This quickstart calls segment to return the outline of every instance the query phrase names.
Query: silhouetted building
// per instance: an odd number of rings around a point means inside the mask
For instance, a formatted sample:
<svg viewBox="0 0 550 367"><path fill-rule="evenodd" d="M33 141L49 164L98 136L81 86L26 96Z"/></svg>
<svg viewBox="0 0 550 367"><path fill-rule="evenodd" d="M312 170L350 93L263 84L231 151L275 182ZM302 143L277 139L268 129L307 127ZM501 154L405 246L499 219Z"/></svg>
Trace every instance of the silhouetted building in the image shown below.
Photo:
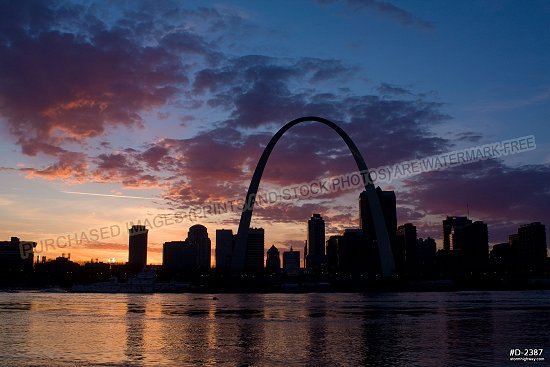
<svg viewBox="0 0 550 367"><path fill-rule="evenodd" d="M378 255L373 252L373 242L366 237L362 229L345 229L338 238L337 252L338 252L338 273L359 274L364 274L377 272L379 269Z"/></svg>
<svg viewBox="0 0 550 367"><path fill-rule="evenodd" d="M425 239L421 238L417 239L417 258L420 263L433 259L436 254L437 250L436 242L433 238L429 237Z"/></svg>
<svg viewBox="0 0 550 367"><path fill-rule="evenodd" d="M197 224L190 227L188 232L188 236L186 240L189 244L195 246L196 262L197 268L203 270L209 270L211 267L211 241L208 235L207 229L204 225Z"/></svg>
<svg viewBox="0 0 550 367"><path fill-rule="evenodd" d="M443 222L443 249L447 251L455 250L460 248L462 244L463 240L462 234L463 234L462 230L465 225L473 223L467 217L457 216L448 216Z"/></svg>
<svg viewBox="0 0 550 367"><path fill-rule="evenodd" d="M147 245L148 229L143 225L133 225L129 230L129 253L128 264L132 267L140 270L146 265L147 261Z"/></svg>
<svg viewBox="0 0 550 367"><path fill-rule="evenodd" d="M245 264L245 271L251 273L258 273L263 271L264 265L264 228L250 228L248 233Z"/></svg>
<svg viewBox="0 0 550 367"><path fill-rule="evenodd" d="M37 264L35 270L37 277L42 280L47 280L51 284L55 284L65 286L73 284L81 268L79 264L70 260L70 253L66 257L64 253L63 255L53 260Z"/></svg>
<svg viewBox="0 0 550 367"><path fill-rule="evenodd" d="M417 233L416 228L412 223L407 223L398 227L396 233L396 244L393 251L396 267L398 271L402 271L406 268L410 269L416 266L418 262L417 245Z"/></svg>
<svg viewBox="0 0 550 367"><path fill-rule="evenodd" d="M519 235L516 233L514 234L509 235L509 240L508 242L513 252L514 251L519 248Z"/></svg>
<svg viewBox="0 0 550 367"><path fill-rule="evenodd" d="M338 266L338 240L339 236L330 236L326 243L326 253L327 271L330 273L336 273Z"/></svg>
<svg viewBox="0 0 550 367"><path fill-rule="evenodd" d="M509 264L512 260L512 256L511 247L509 242L503 242L505 243L494 244L490 252L490 259L493 264L504 266Z"/></svg>
<svg viewBox="0 0 550 367"><path fill-rule="evenodd" d="M193 270L195 270L195 252L191 249L193 245L189 245L186 241L171 241L163 243L163 269L170 273L178 273Z"/></svg>
<svg viewBox="0 0 550 367"><path fill-rule="evenodd" d="M36 246L36 242L22 241L17 237L11 237L10 241L0 241L0 272L18 273L19 272L32 272L34 259L34 249Z"/></svg>
<svg viewBox="0 0 550 367"><path fill-rule="evenodd" d="M443 241L444 249L448 254L449 267L453 272L462 273L470 271L479 271L487 265L488 259L488 232L487 225L481 221L472 222L468 217L456 216L448 216L443 222Z"/></svg>
<svg viewBox="0 0 550 367"><path fill-rule="evenodd" d="M269 272L275 273L279 272L281 267L280 254L278 249L273 245L272 246L267 252L266 266L266 270Z"/></svg>
<svg viewBox="0 0 550 367"><path fill-rule="evenodd" d="M292 247L293 246L291 246L289 251L287 251L283 252L283 271L285 272L294 271L298 271L300 268L300 252L298 251L294 251Z"/></svg>
<svg viewBox="0 0 550 367"><path fill-rule="evenodd" d="M517 235L510 235L510 241L511 249L515 262L522 265L533 266L541 266L544 262L547 256L547 248L545 226L539 222L536 222L519 226Z"/></svg>
<svg viewBox="0 0 550 367"><path fill-rule="evenodd" d="M308 221L308 228L307 251L305 254L305 267L309 269L314 269L319 270L325 261L325 223L320 214L313 214L311 218Z"/></svg>
<svg viewBox="0 0 550 367"><path fill-rule="evenodd" d="M461 235L463 242L459 249L462 254L462 258L465 262L466 268L469 268L477 270L484 268L487 264L489 254L488 235L488 225L481 221L475 221L475 222L467 224L463 227L463 234Z"/></svg>
<svg viewBox="0 0 550 367"><path fill-rule="evenodd" d="M347 274L352 274L356 275L363 274L374 275L380 273L380 265L377 248L372 240L365 235L361 229L355 228L343 230L339 236L331 236L327 242L327 268L330 273Z"/></svg>
<svg viewBox="0 0 550 367"><path fill-rule="evenodd" d="M231 266L231 258L233 249L234 241L234 236L232 230L218 229L216 232L216 248L215 252L216 260L216 269L219 271L229 271Z"/></svg>
<svg viewBox="0 0 550 367"><path fill-rule="evenodd" d="M396 211L396 197L394 191L384 191L378 186L376 190L382 211L388 234L388 236L394 257L399 256L399 251L396 247L397 214ZM362 191L359 197L359 224L367 241L370 241L376 244L377 238L373 218L368 200L367 191Z"/></svg>

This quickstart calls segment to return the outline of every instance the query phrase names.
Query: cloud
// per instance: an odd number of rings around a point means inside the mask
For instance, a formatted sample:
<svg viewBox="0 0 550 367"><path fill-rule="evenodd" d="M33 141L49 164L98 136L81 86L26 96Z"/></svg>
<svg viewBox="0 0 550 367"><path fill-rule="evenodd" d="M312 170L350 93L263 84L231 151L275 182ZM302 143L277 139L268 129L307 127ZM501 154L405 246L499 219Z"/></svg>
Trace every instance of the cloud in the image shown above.
<svg viewBox="0 0 550 367"><path fill-rule="evenodd" d="M399 86L391 84L385 83L381 83L377 88L378 91L383 95L412 95L412 93L408 90Z"/></svg>
<svg viewBox="0 0 550 367"><path fill-rule="evenodd" d="M93 137L105 135L112 127L139 128L144 125L141 113L168 103L183 91L188 83L184 62L191 62L195 56L211 59L214 49L199 36L181 29L157 40L157 44L146 44L138 35L145 31L132 23L120 21L114 26L103 21L93 12L74 5L47 6L38 2L25 2L3 3L4 24L0 30L0 114L7 122L9 129L22 149L23 154L34 155L41 153L58 156L64 152L62 145L68 142L82 142ZM83 23L75 27L76 20Z"/></svg>
<svg viewBox="0 0 550 367"><path fill-rule="evenodd" d="M399 198L402 202L420 209L428 215L444 218L447 215L465 215L469 205L470 217L475 220L483 220L489 225L490 237L491 242L501 242L507 240L507 235L515 232L518 225L538 221L545 223L550 223L550 216L546 208L550 206L550 165L531 165L514 168L506 166L501 160L488 160L464 166L456 167L442 171L426 173L406 181L407 192L400 193Z"/></svg>
<svg viewBox="0 0 550 367"><path fill-rule="evenodd" d="M455 134L455 141L465 142L472 143L476 143L480 141L483 137L480 133L472 132L461 132L463 133L459 133Z"/></svg>
<svg viewBox="0 0 550 367"><path fill-rule="evenodd" d="M344 78L353 70L331 60L305 59L283 60L260 56L250 56L230 60L218 68L207 68L197 73L193 83L194 91L208 99L210 106L229 116L211 130L206 130L189 139L166 139L158 144L168 149L170 157L177 157L171 166L163 166L180 179L171 183L165 197L174 205L199 205L206 202L242 198L262 152L276 130L286 122L299 116L320 115L334 120L349 134L364 154L368 165L372 167L430 155L447 150L452 145L445 139L434 136L430 131L431 127L450 118L440 111L441 104L417 98L411 99L382 98L375 95L339 95L328 92L319 92L317 86L319 75L332 68L338 69L330 75L333 79ZM357 169L348 148L337 134L319 123L310 123L294 127L281 138L271 155L262 180L264 185L285 186L352 172ZM296 85L302 83L312 88L296 90ZM343 194L339 192L325 196L334 198Z"/></svg>
<svg viewBox="0 0 550 367"><path fill-rule="evenodd" d="M513 99L505 100L501 100L493 101L482 103L473 107L472 109L477 112L486 112L503 111L519 109L536 105L547 103L550 99L550 87L542 90L535 94L525 97Z"/></svg>
<svg viewBox="0 0 550 367"><path fill-rule="evenodd" d="M343 3L354 10L365 9L372 10L395 21L404 26L415 27L424 30L432 30L435 28L433 23L420 18L410 12L391 3L386 1L376 0L342 0ZM337 2L336 0L317 0L318 3L325 4Z"/></svg>
<svg viewBox="0 0 550 367"><path fill-rule="evenodd" d="M96 168L92 173L91 180L95 182L121 182L124 186L132 188L142 188L157 187L161 186L158 177L147 173L140 163L134 159L131 154L121 153L114 153L112 154L101 154L96 159Z"/></svg>
<svg viewBox="0 0 550 367"><path fill-rule="evenodd" d="M63 180L75 182L83 182L87 179L88 173L88 164L85 153L65 152L58 156L58 161L42 169L23 168L22 170L27 172L27 177L34 178L32 177L37 177L49 180Z"/></svg>
<svg viewBox="0 0 550 367"><path fill-rule="evenodd" d="M280 222L287 223L291 222L298 223L306 223L313 213L322 213L326 212L328 208L325 205L312 203L305 203L298 205L287 203L276 203L276 204L264 206L259 206L255 208L254 213L255 217L259 217L263 220L271 222Z"/></svg>
<svg viewBox="0 0 550 367"><path fill-rule="evenodd" d="M222 53L215 42L227 28L247 28L241 15L226 9L212 8L185 9L180 4L165 2L159 4L127 3L111 14L103 13L104 8L67 3L52 5L39 2L1 3L5 10L0 28L0 114L24 154L31 156L48 156L54 160L43 169L21 168L30 177L83 182L118 183L131 188L159 187L169 206L180 207L243 198L253 171L266 144L283 123L300 116L319 115L337 122L356 142L370 168L446 151L452 144L446 139L435 136L430 132L433 126L449 119L441 110L441 105L398 86L382 83L378 89L384 96L355 94L350 90L336 90L333 85L344 83L360 71L358 67L333 59L309 58L278 58L262 55L231 57ZM266 168L262 188L293 184L355 171L356 167L349 151L337 134L322 125L313 123L293 127L278 143ZM217 119L190 137L157 136L154 143L145 143L114 149L117 145L108 138L117 128L131 132L151 125L143 116L150 113L167 125L172 108L186 111L179 123L197 124L196 109L205 108ZM331 208L331 203L303 202L298 206L283 204L258 209L256 214L266 220L294 222ZM421 25L412 14L384 2L370 1L365 6L390 15L404 24ZM320 199L334 199L346 193L335 193ZM415 213L405 212L411 218Z"/></svg>

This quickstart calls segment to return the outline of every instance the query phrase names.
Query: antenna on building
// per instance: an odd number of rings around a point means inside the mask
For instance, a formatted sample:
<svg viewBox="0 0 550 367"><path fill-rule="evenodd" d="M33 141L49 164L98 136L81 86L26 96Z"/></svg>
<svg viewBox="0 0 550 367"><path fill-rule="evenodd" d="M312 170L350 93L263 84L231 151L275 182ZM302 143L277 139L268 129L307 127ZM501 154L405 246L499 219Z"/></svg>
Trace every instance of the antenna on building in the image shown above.
<svg viewBox="0 0 550 367"><path fill-rule="evenodd" d="M469 208L469 204L467 202L467 217L470 218Z"/></svg>

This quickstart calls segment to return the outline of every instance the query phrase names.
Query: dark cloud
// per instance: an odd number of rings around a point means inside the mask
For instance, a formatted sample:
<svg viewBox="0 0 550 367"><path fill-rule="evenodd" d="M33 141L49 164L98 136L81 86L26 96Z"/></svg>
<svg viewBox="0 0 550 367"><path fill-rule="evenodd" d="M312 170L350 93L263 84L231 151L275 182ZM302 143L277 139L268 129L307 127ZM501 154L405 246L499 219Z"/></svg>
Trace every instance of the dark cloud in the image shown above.
<svg viewBox="0 0 550 367"><path fill-rule="evenodd" d="M96 168L92 173L90 180L97 182L120 182L127 187L132 187L137 188L159 186L160 184L158 177L147 173L137 160L132 156L125 153L116 153L112 154L100 154L95 160Z"/></svg>
<svg viewBox="0 0 550 367"><path fill-rule="evenodd" d="M514 168L506 166L501 160L488 160L441 171L425 173L406 181L409 190L399 195L401 201L415 207L429 215L438 216L442 219L447 215L466 215L468 205L471 218L475 220L482 220L488 223L492 242L501 242L507 240L507 235L515 232L518 225L538 221L545 223L550 223L550 216L546 208L550 207L550 167L546 165L533 165Z"/></svg>
<svg viewBox="0 0 550 367"><path fill-rule="evenodd" d="M383 83L378 86L379 95L359 95L348 89L334 89L335 84L345 81L357 72L357 68L332 59L305 58L285 59L259 55L228 57L201 34L207 29L215 33L243 22L238 15L212 9L185 10L176 3L127 5L115 19L101 17L97 9L68 5L51 6L40 2L1 2L0 7L0 114L25 155L35 156L43 154L55 157L55 161L41 169L22 168L29 176L51 179L121 183L128 187L161 187L163 196L174 208L243 198L257 162L274 132L286 122L303 115L318 115L335 121L353 138L371 168L445 152L453 148L451 138L432 135L432 127L448 119L441 104L397 85ZM411 221L419 226L419 236L440 234L440 224L421 223L427 219L463 213L468 203L473 216L488 221L492 233L511 233L519 223L550 219L543 209L550 205L549 166L508 167L498 161L488 161L439 172L425 173L405 182L407 191L398 193L400 223ZM265 170L262 191L269 186L291 185L355 171L357 167L343 141L330 129L317 123L294 126L278 143ZM100 137L101 155L69 151L109 132L114 128L135 129L146 124L142 114L173 103L186 111L176 124L198 123L192 109L208 106L218 120L211 122L190 138L155 137L156 142L113 150L111 143ZM331 211L336 203L329 201L349 192L337 192L321 198L326 202L281 203L256 209L255 215L265 220L283 222L304 222L314 212L331 213L331 231L338 231L344 223L355 223L356 212L349 210ZM403 24L430 28L430 24L391 4L380 1L350 1L351 6L369 8L388 15ZM456 142L478 142L482 136L473 131L452 136ZM194 19L187 27L180 19Z"/></svg>
<svg viewBox="0 0 550 367"><path fill-rule="evenodd" d="M404 160L431 155L448 149L451 145L447 140L433 135L429 129L449 117L440 112L441 104L419 99L388 99L373 95L338 95L313 89L296 89L296 84L314 85L313 77L338 66L333 78L344 77L350 70L330 60L304 59L283 61L261 56L250 56L230 60L226 66L205 69L198 73L192 85L196 92L208 98L211 106L217 107L231 117L220 122L215 129L202 132L189 139L168 139L161 143L170 146L171 155L180 157L173 171L180 177L186 177L170 189L167 198L186 204L223 198L243 197L250 178L263 150L277 129L291 119L305 115L319 115L333 119L349 134L362 151L370 168ZM263 177L263 182L278 185L291 185L353 172L357 169L348 148L337 134L321 124L311 123L293 127L278 143L271 156ZM323 196L334 198L343 194L339 192Z"/></svg>
<svg viewBox="0 0 550 367"><path fill-rule="evenodd" d="M397 208L397 219L399 225L412 222L415 222L424 218L426 214L424 212L410 208L398 205ZM399 192L397 195L396 199L399 204L400 201Z"/></svg>
<svg viewBox="0 0 550 367"><path fill-rule="evenodd" d="M197 55L208 59L213 57L213 47L200 37L183 29L178 29L158 39L156 43L147 44L139 35L154 25L119 21L114 25L105 23L92 12L75 5L48 6L38 2L3 2L0 42L0 114L7 121L9 129L21 146L24 154L33 155L40 153L55 155L65 152L61 146L66 142L81 141L105 134L112 126L141 127L144 123L140 113L166 104L183 91L188 82L185 61L190 62ZM82 21L77 28L78 19Z"/></svg>

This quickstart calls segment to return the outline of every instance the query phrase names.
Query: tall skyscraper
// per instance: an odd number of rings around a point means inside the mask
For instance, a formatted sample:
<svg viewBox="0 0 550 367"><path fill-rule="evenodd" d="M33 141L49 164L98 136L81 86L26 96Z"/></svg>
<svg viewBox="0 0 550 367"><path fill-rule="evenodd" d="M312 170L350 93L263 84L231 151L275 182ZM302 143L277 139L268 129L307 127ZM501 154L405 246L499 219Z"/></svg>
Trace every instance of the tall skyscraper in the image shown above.
<svg viewBox="0 0 550 367"><path fill-rule="evenodd" d="M336 273L338 266L338 242L339 236L333 236L328 237L330 238L326 242L326 253L327 271L330 273Z"/></svg>
<svg viewBox="0 0 550 367"><path fill-rule="evenodd" d="M133 225L129 230L129 257L128 264L134 268L140 270L146 266L147 260L147 245L148 229L143 225Z"/></svg>
<svg viewBox="0 0 550 367"><path fill-rule="evenodd" d="M233 248L234 240L234 236L232 230L218 229L216 232L216 247L215 251L216 265L216 271L229 271L231 266L231 259Z"/></svg>
<svg viewBox="0 0 550 367"><path fill-rule="evenodd" d="M276 273L280 272L281 265L280 256L279 250L273 244L272 246L267 252L266 266L266 270L269 272Z"/></svg>
<svg viewBox="0 0 550 367"><path fill-rule="evenodd" d="M245 267L245 271L251 273L259 273L263 271L264 265L264 228L250 228L247 240L246 252Z"/></svg>
<svg viewBox="0 0 550 367"><path fill-rule="evenodd" d="M378 186L376 190L380 202L390 242L392 249L395 245L395 239L397 227L396 200L395 191L384 191ZM376 240L376 233L372 216L368 200L367 192L363 191L360 195L359 200L359 210L360 214L359 223L360 227L363 231L363 234L373 240Z"/></svg>
<svg viewBox="0 0 550 367"><path fill-rule="evenodd" d="M196 254L197 258L196 263L198 268L204 270L209 270L211 266L211 241L208 235L207 229L204 225L197 224L190 227L188 233L187 242L195 247Z"/></svg>
<svg viewBox="0 0 550 367"><path fill-rule="evenodd" d="M396 233L396 251L394 251L394 257L397 269L402 271L406 267L410 269L416 266L418 261L417 238L417 231L415 226L411 223L407 223L399 226Z"/></svg>
<svg viewBox="0 0 550 367"><path fill-rule="evenodd" d="M448 216L443 222L443 247L445 251L455 250L460 248L463 242L462 234L463 234L462 230L465 225L473 223L467 217L459 216Z"/></svg>
<svg viewBox="0 0 550 367"><path fill-rule="evenodd" d="M463 260L465 260L466 268L481 269L485 267L489 257L488 232L487 224L481 221L474 221L476 222L466 224L463 228L463 242L459 249L462 253Z"/></svg>
<svg viewBox="0 0 550 367"><path fill-rule="evenodd" d="M311 269L318 269L325 263L325 223L320 214L313 214L311 218L308 221L307 255L305 253L306 264L306 268Z"/></svg>

